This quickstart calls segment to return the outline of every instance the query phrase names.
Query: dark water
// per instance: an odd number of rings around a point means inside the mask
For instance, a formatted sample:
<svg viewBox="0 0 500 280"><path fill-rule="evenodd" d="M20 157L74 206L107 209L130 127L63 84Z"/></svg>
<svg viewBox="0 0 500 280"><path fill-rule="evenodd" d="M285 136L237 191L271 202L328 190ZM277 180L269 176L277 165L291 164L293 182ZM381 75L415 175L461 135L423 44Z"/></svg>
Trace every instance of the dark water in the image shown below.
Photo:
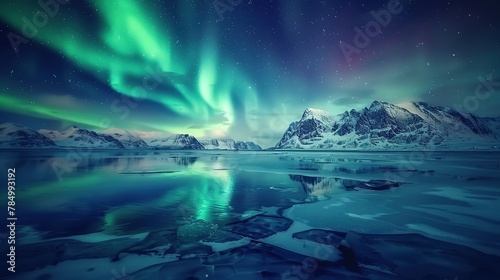
<svg viewBox="0 0 500 280"><path fill-rule="evenodd" d="M455 152L298 152L160 151L46 151L1 151L0 165L7 175L7 168L16 168L16 236L21 256L24 249L57 238L79 236L93 236L97 233L112 237L176 230L181 225L201 219L221 227L259 214L286 218L307 229L316 229L367 234L403 234L414 233L437 242L447 242L476 250L482 254L500 256L500 157L499 153ZM20 267L16 275L22 279L35 279L30 277L52 277L47 279L65 279L57 269L62 262L48 269L42 265L33 271L33 262ZM98 269L91 269L85 279L99 279ZM263 243L287 249L273 241ZM107 279L120 279L106 271ZM259 278L247 279L272 279L261 273ZM287 248L301 255L300 249ZM368 269L378 265L365 263ZM309 279L323 279L315 274ZM261 224L274 224L272 219ZM32 274L21 274L30 269ZM457 279L468 279L468 275Z"/></svg>
<svg viewBox="0 0 500 280"><path fill-rule="evenodd" d="M263 206L274 206L283 207L292 205L291 200L304 201L307 197L300 184L292 181L287 174L280 174L239 170L233 160L240 161L239 157L229 154L156 153L150 152L125 154L109 152L94 153L83 159L78 165L74 165L72 159L66 160L66 152L29 154L7 153L2 163L3 170L10 166L16 168L18 217L22 217L22 223L41 233L46 238L85 234L99 231L119 235L139 233L173 227L192 219L202 219L217 223L225 223L233 221L247 211L258 210ZM9 165L5 163L6 158L16 157ZM71 164L61 165L66 162Z"/></svg>

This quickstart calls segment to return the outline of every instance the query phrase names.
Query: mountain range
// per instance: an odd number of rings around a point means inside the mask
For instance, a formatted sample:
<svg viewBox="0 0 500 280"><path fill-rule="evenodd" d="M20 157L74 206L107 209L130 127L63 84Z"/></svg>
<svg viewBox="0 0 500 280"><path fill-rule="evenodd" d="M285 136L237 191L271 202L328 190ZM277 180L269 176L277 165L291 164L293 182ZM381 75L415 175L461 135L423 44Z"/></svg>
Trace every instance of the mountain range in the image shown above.
<svg viewBox="0 0 500 280"><path fill-rule="evenodd" d="M500 145L500 118L482 118L473 114L446 107L430 105L424 102L412 102L396 105L375 100L371 105L360 110L350 110L336 116L320 109L307 108L299 120L291 123L273 149L382 150L440 149L445 150L458 150L479 148L484 149L498 149ZM141 137L139 133L118 129L111 129L100 131L94 131L73 126L63 131L41 129L37 131L19 124L3 123L0 127L0 148L34 148L81 147L107 149L154 149L221 150L261 150L260 146L252 142L236 141L230 138L220 139L198 139L188 134L181 134L153 139Z"/></svg>
<svg viewBox="0 0 500 280"><path fill-rule="evenodd" d="M291 123L274 149L341 149L358 150L439 148L446 149L498 148L500 144L500 118L482 118L472 114L441 106L432 106L424 102L413 102L397 105L385 102L375 101L369 107L358 110L347 111L342 114L334 115L323 110L310 108L305 110L300 120Z"/></svg>
<svg viewBox="0 0 500 280"><path fill-rule="evenodd" d="M207 149L222 149L233 150L237 149L242 150L260 150L261 148L260 146L250 141L245 142L243 141L233 141L235 140L228 138L230 139L207 139L201 140L202 145Z"/></svg>
<svg viewBox="0 0 500 280"><path fill-rule="evenodd" d="M260 146L252 142L235 141L232 139L211 139L203 140L203 144L193 136L186 134L178 134L168 137L153 139L144 139L140 137L138 133L128 131L120 129L110 129L97 132L90 130L73 126L63 131L41 129L37 131L22 125L10 123L0 124L0 148L76 148L74 147L105 149L138 149L193 150L215 149L224 150L261 150ZM221 145L217 143L234 143L231 145Z"/></svg>

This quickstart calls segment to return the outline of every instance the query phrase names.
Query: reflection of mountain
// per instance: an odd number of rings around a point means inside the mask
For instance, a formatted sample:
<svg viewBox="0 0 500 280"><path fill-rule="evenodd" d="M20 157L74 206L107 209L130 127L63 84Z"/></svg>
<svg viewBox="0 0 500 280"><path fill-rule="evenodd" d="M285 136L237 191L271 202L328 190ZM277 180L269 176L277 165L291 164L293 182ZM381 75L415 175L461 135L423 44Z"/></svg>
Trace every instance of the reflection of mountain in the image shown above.
<svg viewBox="0 0 500 280"><path fill-rule="evenodd" d="M376 180L362 181L328 177L315 177L300 175L289 174L290 179L297 182L301 183L304 190L308 195L313 196L323 196L331 193L342 188L346 190L357 190L361 189L374 190L380 191L381 190L387 190L392 188L399 187L399 183L387 180Z"/></svg>
<svg viewBox="0 0 500 280"><path fill-rule="evenodd" d="M284 161L295 161L311 163L319 164L323 164L328 163L328 164L339 163L369 163L373 161L371 160L354 158L350 158L336 157L335 158L329 157L319 157L320 155L309 158L308 158L301 156L297 156L285 155L283 156L279 156L279 160Z"/></svg>
<svg viewBox="0 0 500 280"><path fill-rule="evenodd" d="M301 183L304 190L309 196L322 196L326 194L334 192L335 189L339 189L341 187L341 183L342 179L337 178L317 177L313 177L300 175L296 175L290 174L289 176L291 180Z"/></svg>
<svg viewBox="0 0 500 280"><path fill-rule="evenodd" d="M178 156L174 157L170 157L169 160L171 160L177 164L178 165L184 166L188 166L192 165L197 161L198 157L179 156Z"/></svg>

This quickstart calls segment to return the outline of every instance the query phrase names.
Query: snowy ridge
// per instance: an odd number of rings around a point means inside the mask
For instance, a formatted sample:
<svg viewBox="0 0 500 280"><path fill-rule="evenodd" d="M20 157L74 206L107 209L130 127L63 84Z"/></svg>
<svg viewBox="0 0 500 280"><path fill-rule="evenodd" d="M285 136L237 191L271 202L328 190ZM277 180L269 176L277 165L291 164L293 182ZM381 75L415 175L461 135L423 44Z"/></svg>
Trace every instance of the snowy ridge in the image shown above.
<svg viewBox="0 0 500 280"><path fill-rule="evenodd" d="M78 147L105 149L173 149L184 150L188 149L193 150L207 149L226 150L261 150L261 146L249 141L236 141L232 139L207 139L200 141L193 136L186 134L178 134L171 136L163 136L162 133L151 133L131 132L126 130L113 128L98 132L73 126L61 132L61 131L42 129L35 131L27 127L21 125L9 123L4 123L0 125L0 147L8 148L25 147L61 147L65 148ZM151 138L146 136L156 135L156 137Z"/></svg>
<svg viewBox="0 0 500 280"><path fill-rule="evenodd" d="M245 141L236 141L235 144L236 149L241 150L262 150L261 146L258 145L253 142L249 141L243 142Z"/></svg>
<svg viewBox="0 0 500 280"><path fill-rule="evenodd" d="M330 123L334 121L334 116L331 114L323 110L319 109L311 108L307 108L304 112L302 116L302 120L311 119L316 119L324 123Z"/></svg>
<svg viewBox="0 0 500 280"><path fill-rule="evenodd" d="M4 123L0 125L0 148L12 148L35 147L56 147L56 143L42 134L35 131L27 127L18 124L10 123Z"/></svg>
<svg viewBox="0 0 500 280"><path fill-rule="evenodd" d="M102 131L102 133L111 136L121 142L125 148L133 149L134 148L146 148L149 146L148 145L138 134L121 129L115 129L117 128L113 129L110 129Z"/></svg>
<svg viewBox="0 0 500 280"><path fill-rule="evenodd" d="M73 126L62 132L46 130L42 129L38 132L54 141L58 146L63 147L80 147L103 148L125 148L125 146L117 139L109 135Z"/></svg>
<svg viewBox="0 0 500 280"><path fill-rule="evenodd" d="M200 144L201 142L205 149L214 150L261 150L262 148L258 145L250 141L245 142L243 141L236 141L232 139L228 138L229 139L206 139L200 140Z"/></svg>
<svg viewBox="0 0 500 280"><path fill-rule="evenodd" d="M232 139L203 139L199 141L205 148L205 149L226 150L234 150L236 142Z"/></svg>
<svg viewBox="0 0 500 280"><path fill-rule="evenodd" d="M483 120L490 129L491 130L492 130L494 134L499 135L500 135L500 117L496 117L498 118L484 118Z"/></svg>
<svg viewBox="0 0 500 280"><path fill-rule="evenodd" d="M414 102L402 104L398 106L386 102L374 101L369 107L358 111L352 110L339 115L333 116L322 110L309 108L305 110L300 120L291 124L275 147L279 149L405 149L433 148L450 149L497 148L500 144L500 118L481 118L469 113L460 112L454 109L438 106L432 106L424 102Z"/></svg>
<svg viewBox="0 0 500 280"><path fill-rule="evenodd" d="M188 134L178 134L162 139L153 139L147 144L151 147L158 149L193 149L198 150L205 149L203 146L195 137Z"/></svg>

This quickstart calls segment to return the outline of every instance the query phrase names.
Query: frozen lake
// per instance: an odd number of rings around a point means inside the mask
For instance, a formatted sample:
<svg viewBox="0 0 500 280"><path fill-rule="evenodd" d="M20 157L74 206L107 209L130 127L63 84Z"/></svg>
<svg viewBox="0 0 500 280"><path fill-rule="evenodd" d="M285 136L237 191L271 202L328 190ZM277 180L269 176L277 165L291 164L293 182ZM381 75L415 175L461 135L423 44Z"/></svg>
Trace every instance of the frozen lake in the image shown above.
<svg viewBox="0 0 500 280"><path fill-rule="evenodd" d="M3 269L0 275L15 279L69 279L121 279L446 279L500 279L500 152L444 152L434 151L414 152L258 151L122 151L47 150L43 151L1 151L0 165L6 173L8 168L16 168L16 276ZM2 252L7 251L7 242L1 241Z"/></svg>

